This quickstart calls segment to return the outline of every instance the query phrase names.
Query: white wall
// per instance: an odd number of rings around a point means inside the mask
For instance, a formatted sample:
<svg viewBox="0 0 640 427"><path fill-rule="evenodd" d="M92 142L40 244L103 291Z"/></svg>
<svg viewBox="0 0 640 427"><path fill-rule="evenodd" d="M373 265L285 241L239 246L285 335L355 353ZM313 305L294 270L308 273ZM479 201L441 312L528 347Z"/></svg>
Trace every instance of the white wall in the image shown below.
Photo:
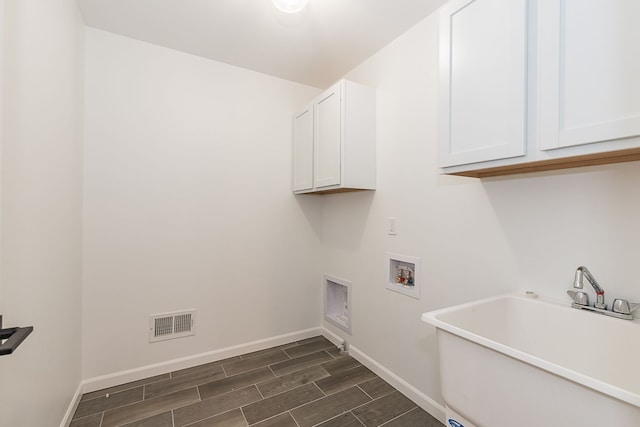
<svg viewBox="0 0 640 427"><path fill-rule="evenodd" d="M438 25L436 12L352 71L347 77L355 81L377 87L378 188L376 192L334 195L323 199L323 272L353 281L353 335L349 336L325 323L332 330L438 403L443 403L440 393L437 349L433 329L419 320L422 312L505 292L531 288L541 294L570 302L564 291L571 287L575 268L584 263L602 284L610 302L616 295L640 302L640 288L634 276L634 262L640 258L640 227L636 225L640 206L640 165L633 163L483 180L438 175L437 144ZM384 289L386 251L422 257L422 298L418 300ZM398 236L387 235L387 217L398 217Z"/></svg>
<svg viewBox="0 0 640 427"><path fill-rule="evenodd" d="M1 29L4 33L3 65L1 197L1 305L5 326L34 326L34 331L15 353L0 359L0 400L2 404L1 425L26 427L57 425L63 418L81 380L80 320L81 316L82 146L83 58L84 28L76 3L72 0L7 0Z"/></svg>
<svg viewBox="0 0 640 427"><path fill-rule="evenodd" d="M85 190L83 337L84 378L90 378L318 326L320 317L319 256L320 206L318 198L296 198L291 194L292 119L294 112L317 94L316 89L89 28L86 46L86 103ZM194 337L148 344L148 315L191 308L197 309L197 333Z"/></svg>

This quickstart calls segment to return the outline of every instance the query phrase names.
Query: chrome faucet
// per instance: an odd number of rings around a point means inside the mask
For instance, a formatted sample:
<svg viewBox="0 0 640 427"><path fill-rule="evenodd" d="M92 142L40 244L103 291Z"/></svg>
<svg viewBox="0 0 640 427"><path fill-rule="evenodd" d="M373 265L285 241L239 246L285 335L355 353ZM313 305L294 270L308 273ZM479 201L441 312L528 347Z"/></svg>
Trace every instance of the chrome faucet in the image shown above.
<svg viewBox="0 0 640 427"><path fill-rule="evenodd" d="M583 266L581 266L576 269L573 287L577 289L583 289L583 278L586 278L593 288L596 294L597 299L594 307L598 309L606 310L607 306L604 300L604 291L587 268Z"/></svg>
<svg viewBox="0 0 640 427"><path fill-rule="evenodd" d="M573 286L576 289L583 289L583 281L585 277L593 288L596 294L596 301L593 306L589 305L588 296L584 291L567 290L567 294L573 299L572 307L592 311L610 316L630 320L634 319L632 313L640 307L640 304L632 304L625 300L621 299L615 299L611 311L607 311L607 305L604 301L604 291L587 268L583 266L579 266L576 271Z"/></svg>

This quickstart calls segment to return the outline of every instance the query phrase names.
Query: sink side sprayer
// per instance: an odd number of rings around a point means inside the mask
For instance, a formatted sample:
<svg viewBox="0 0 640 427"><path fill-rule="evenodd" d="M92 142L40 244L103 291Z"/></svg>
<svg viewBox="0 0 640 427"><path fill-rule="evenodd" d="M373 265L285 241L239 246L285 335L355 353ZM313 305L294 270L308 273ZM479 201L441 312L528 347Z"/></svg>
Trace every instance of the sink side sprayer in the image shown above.
<svg viewBox="0 0 640 427"><path fill-rule="evenodd" d="M581 266L576 269L573 287L576 289L583 289L583 282L585 278L593 288L596 294L596 302L592 305L589 304L588 294L582 291L568 290L567 293L573 300L571 307L579 309L583 309L618 318L628 320L632 320L634 311L640 307L640 304L632 304L623 299L615 299L613 303L611 311L607 310L607 305L604 299L605 292L590 272L585 266Z"/></svg>

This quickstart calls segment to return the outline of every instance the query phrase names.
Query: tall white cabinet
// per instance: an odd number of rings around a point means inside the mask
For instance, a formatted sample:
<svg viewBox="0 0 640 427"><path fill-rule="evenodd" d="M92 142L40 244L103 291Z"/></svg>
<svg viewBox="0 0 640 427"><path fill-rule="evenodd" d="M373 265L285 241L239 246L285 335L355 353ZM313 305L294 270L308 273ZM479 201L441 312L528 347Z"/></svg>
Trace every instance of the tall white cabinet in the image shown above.
<svg viewBox="0 0 640 427"><path fill-rule="evenodd" d="M481 177L629 161L640 159L640 32L640 2L632 0L452 0L441 9L440 90L440 165L444 173Z"/></svg>
<svg viewBox="0 0 640 427"><path fill-rule="evenodd" d="M346 80L341 80L318 96L295 116L293 183L293 192L297 194L307 193L324 194L362 190L374 190L376 183L376 132L375 125L376 103L375 89Z"/></svg>

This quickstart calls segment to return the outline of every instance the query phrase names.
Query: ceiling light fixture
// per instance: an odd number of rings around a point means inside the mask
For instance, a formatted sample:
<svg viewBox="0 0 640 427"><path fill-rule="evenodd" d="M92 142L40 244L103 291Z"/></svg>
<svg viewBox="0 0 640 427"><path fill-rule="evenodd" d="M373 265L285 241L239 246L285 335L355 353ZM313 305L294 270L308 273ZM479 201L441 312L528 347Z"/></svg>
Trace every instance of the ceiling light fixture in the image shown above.
<svg viewBox="0 0 640 427"><path fill-rule="evenodd" d="M309 0L272 0L275 7L284 12L289 13L297 13L303 10L307 5Z"/></svg>

